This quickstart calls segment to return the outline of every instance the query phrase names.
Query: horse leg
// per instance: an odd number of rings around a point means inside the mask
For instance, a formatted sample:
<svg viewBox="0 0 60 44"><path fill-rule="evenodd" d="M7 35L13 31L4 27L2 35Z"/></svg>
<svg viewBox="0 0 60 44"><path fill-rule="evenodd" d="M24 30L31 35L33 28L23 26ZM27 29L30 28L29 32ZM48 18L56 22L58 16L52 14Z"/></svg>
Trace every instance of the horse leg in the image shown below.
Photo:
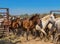
<svg viewBox="0 0 60 44"><path fill-rule="evenodd" d="M35 29L31 29L31 32L32 36L35 36Z"/></svg>
<svg viewBox="0 0 60 44"><path fill-rule="evenodd" d="M51 41L54 41L55 36L55 32L52 33L53 40Z"/></svg>
<svg viewBox="0 0 60 44"><path fill-rule="evenodd" d="M47 39L47 31L42 30L42 37L43 35L42 40L43 38L46 43Z"/></svg>
<svg viewBox="0 0 60 44"><path fill-rule="evenodd" d="M34 28L32 31L33 36L35 36L35 34L36 30Z"/></svg>
<svg viewBox="0 0 60 44"><path fill-rule="evenodd" d="M53 42L55 37L55 31L54 33L52 29L50 36L51 34L51 42Z"/></svg>
<svg viewBox="0 0 60 44"><path fill-rule="evenodd" d="M24 35L26 31L26 29L22 27L21 31L22 29L22 33L21 33L24 38Z"/></svg>
<svg viewBox="0 0 60 44"><path fill-rule="evenodd" d="M14 35L15 35L16 31L13 27L12 29L11 29Z"/></svg>
<svg viewBox="0 0 60 44"><path fill-rule="evenodd" d="M19 28L17 28L17 35L20 36L21 34L21 29Z"/></svg>
<svg viewBox="0 0 60 44"><path fill-rule="evenodd" d="M31 28L30 32L31 30L30 34L31 33L32 36L33 34L33 30Z"/></svg>
<svg viewBox="0 0 60 44"><path fill-rule="evenodd" d="M27 29L26 35L27 35L26 39L28 40L29 33L29 29Z"/></svg>
<svg viewBox="0 0 60 44"><path fill-rule="evenodd" d="M23 29L22 34L23 38L24 36L25 31Z"/></svg>
<svg viewBox="0 0 60 44"><path fill-rule="evenodd" d="M40 32L40 40L44 39L42 38L44 37L42 32Z"/></svg>
<svg viewBox="0 0 60 44"><path fill-rule="evenodd" d="M11 32L11 27L9 27L9 32Z"/></svg>
<svg viewBox="0 0 60 44"><path fill-rule="evenodd" d="M40 37L40 31L39 30L35 30L35 35L34 39L37 39L35 38Z"/></svg>
<svg viewBox="0 0 60 44"><path fill-rule="evenodd" d="M47 38L45 39L49 40L49 31L48 26L46 30L47 36Z"/></svg>

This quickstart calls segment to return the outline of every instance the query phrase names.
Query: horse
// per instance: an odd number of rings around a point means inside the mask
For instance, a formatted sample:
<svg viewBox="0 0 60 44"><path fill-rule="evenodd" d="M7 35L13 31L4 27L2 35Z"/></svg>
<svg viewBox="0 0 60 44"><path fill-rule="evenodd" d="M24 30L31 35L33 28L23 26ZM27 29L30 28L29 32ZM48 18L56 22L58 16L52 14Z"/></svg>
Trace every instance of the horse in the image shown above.
<svg viewBox="0 0 60 44"><path fill-rule="evenodd" d="M45 28L45 29L48 29L46 31L48 31L46 32L48 34L48 38L50 39L51 37L53 38L52 41L54 40L55 34L56 33L56 26L55 26L56 16L53 13L49 15L49 17L48 17L48 22L46 26L50 26ZM49 24L50 24L50 25ZM49 28L50 27L50 28ZM49 29L49 30L48 30Z"/></svg>
<svg viewBox="0 0 60 44"><path fill-rule="evenodd" d="M48 15L47 19L48 18L46 28L45 26L45 30L47 28L46 33L47 33L49 38L49 36L52 37L54 38L51 40L54 40L56 32L56 26L55 25L56 21L60 18L56 18L54 14L52 14ZM47 27L50 23L51 24L50 26L50 30L49 27ZM49 30L48 31L48 29L49 29ZM51 35L52 35L53 36L51 36Z"/></svg>
<svg viewBox="0 0 60 44"><path fill-rule="evenodd" d="M54 44L60 44L60 17L55 19L55 25L54 23L56 33L55 34L53 41L54 41ZM52 24L53 24L53 23L52 22Z"/></svg>
<svg viewBox="0 0 60 44"><path fill-rule="evenodd" d="M40 30L40 32L44 33L42 34L49 38L50 34L51 32L52 34L53 28L52 26L55 25L51 23L54 23L54 16L52 15L48 15L42 18L41 19L41 23L39 23L43 25L40 26L36 26L39 27L35 29L38 29ZM42 26L42 28L40 27Z"/></svg>
<svg viewBox="0 0 60 44"><path fill-rule="evenodd" d="M12 31L14 35L18 34L20 30L21 33L20 29L21 23L20 18L15 18L17 19L10 20L10 28L9 26L10 30L11 31Z"/></svg>
<svg viewBox="0 0 60 44"><path fill-rule="evenodd" d="M23 20L23 27L25 31L26 29L26 37L27 35L26 39L28 40L29 31L31 31L35 28L36 22L39 17L40 16L36 14L34 15L30 18L25 18L27 19Z"/></svg>
<svg viewBox="0 0 60 44"><path fill-rule="evenodd" d="M36 30L40 32L40 38L43 38L43 34L46 38L47 37L48 31L46 30L49 30L45 28L48 27L48 23L50 18L50 15L48 15L46 16L42 18L41 18L37 21ZM37 35L37 34L36 33L36 35Z"/></svg>

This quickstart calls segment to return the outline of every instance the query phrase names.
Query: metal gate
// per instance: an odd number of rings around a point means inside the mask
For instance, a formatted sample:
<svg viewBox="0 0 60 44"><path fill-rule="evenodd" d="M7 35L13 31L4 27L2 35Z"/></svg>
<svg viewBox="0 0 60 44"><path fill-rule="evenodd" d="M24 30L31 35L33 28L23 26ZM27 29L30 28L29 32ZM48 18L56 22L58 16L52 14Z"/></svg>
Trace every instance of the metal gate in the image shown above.
<svg viewBox="0 0 60 44"><path fill-rule="evenodd" d="M0 10L4 10L7 12L2 12L0 11L0 14L4 14L2 15L4 19L4 16L6 16L6 17L9 21L9 8L0 8ZM3 22L0 22L1 23L0 32L0 38L2 35L6 35L7 30L4 30L4 27Z"/></svg>

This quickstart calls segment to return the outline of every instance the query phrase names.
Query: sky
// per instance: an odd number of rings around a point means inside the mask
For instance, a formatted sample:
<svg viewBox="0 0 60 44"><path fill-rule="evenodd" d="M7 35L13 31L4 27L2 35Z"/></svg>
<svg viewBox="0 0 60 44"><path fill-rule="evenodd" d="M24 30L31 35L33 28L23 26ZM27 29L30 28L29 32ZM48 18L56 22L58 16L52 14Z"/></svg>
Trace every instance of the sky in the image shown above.
<svg viewBox="0 0 60 44"><path fill-rule="evenodd" d="M28 14L41 13L41 14L44 13L48 13L52 10L60 10L60 0L0 0L0 8L9 8L9 11L11 15L17 15L24 14L28 13Z"/></svg>

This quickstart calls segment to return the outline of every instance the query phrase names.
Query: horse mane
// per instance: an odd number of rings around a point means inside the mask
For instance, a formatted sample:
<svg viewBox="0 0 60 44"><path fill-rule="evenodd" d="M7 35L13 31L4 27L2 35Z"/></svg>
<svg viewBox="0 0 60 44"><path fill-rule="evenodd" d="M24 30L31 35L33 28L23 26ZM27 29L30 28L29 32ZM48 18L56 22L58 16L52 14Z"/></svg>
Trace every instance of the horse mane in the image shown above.
<svg viewBox="0 0 60 44"><path fill-rule="evenodd" d="M29 20L33 20L37 15L39 18L39 15L37 14L33 15Z"/></svg>
<svg viewBox="0 0 60 44"><path fill-rule="evenodd" d="M34 20L32 19L36 16L32 16L29 20Z"/></svg>
<svg viewBox="0 0 60 44"><path fill-rule="evenodd" d="M43 16L42 20L46 20L49 19L50 15L48 15L44 17Z"/></svg>

